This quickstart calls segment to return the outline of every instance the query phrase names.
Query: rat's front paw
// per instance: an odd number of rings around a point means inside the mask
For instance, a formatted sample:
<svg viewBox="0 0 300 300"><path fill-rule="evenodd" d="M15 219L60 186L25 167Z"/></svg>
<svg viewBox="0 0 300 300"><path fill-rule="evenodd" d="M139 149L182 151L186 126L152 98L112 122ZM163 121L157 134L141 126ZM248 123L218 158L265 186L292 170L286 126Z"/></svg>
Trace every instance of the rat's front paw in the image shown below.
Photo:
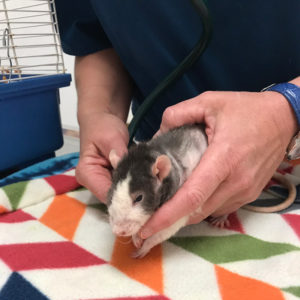
<svg viewBox="0 0 300 300"><path fill-rule="evenodd" d="M138 249L131 254L131 257L134 258L142 258L147 255L150 250L151 249L147 249L143 247L139 249Z"/></svg>
<svg viewBox="0 0 300 300"><path fill-rule="evenodd" d="M228 215L223 215L225 216L215 217L210 217L208 221L210 224L214 226L222 229L230 226L230 221L228 219Z"/></svg>
<svg viewBox="0 0 300 300"><path fill-rule="evenodd" d="M142 258L148 254L148 253L157 243L153 237L153 236L145 240L142 240L142 246L140 248L133 252L131 256L134 258Z"/></svg>
<svg viewBox="0 0 300 300"><path fill-rule="evenodd" d="M142 247L144 240L140 237L138 233L136 235L135 233L132 237L132 241L135 247L138 249Z"/></svg>

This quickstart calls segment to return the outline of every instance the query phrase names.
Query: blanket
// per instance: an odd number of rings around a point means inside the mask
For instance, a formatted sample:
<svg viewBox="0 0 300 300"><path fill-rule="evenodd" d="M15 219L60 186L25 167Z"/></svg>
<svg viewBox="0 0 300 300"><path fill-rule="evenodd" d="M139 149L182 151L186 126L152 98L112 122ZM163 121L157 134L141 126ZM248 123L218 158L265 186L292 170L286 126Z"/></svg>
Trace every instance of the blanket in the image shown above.
<svg viewBox="0 0 300 300"><path fill-rule="evenodd" d="M230 216L230 227L225 229L215 228L205 222L183 228L176 236L156 247L143 259L132 259L130 253L135 249L127 238L120 239L114 236L109 225L105 205L101 204L91 193L76 182L74 168L75 162L69 170L65 168L71 164L64 164L63 168L53 173L53 163L48 174L46 166L44 172L30 177L30 170L11 179L0 190L0 299L18 300L67 299L140 299L163 300L167 299L250 300L295 300L300 298L300 209L297 207L282 214L263 214L251 212L241 209ZM293 176L294 169L289 169L287 176Z"/></svg>

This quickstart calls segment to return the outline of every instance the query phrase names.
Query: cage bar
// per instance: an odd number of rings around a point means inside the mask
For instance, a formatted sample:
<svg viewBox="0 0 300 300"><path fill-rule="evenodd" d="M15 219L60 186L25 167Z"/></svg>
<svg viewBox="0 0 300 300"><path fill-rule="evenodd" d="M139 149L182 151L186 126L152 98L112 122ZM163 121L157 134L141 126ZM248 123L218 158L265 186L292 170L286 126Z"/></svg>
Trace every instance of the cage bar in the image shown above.
<svg viewBox="0 0 300 300"><path fill-rule="evenodd" d="M38 77L43 77L48 75L65 73L63 57L57 23L55 5L54 0L0 0L0 83L6 83Z"/></svg>

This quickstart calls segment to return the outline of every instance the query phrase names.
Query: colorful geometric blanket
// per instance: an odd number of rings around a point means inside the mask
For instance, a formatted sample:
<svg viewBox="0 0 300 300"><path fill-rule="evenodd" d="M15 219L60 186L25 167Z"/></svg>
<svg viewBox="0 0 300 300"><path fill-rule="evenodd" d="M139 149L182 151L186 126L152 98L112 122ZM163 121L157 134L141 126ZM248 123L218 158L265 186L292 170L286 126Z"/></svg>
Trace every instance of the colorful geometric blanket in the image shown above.
<svg viewBox="0 0 300 300"><path fill-rule="evenodd" d="M29 180L18 180L0 188L0 295L0 299L16 300L21 299L39 300L50 299L58 300L87 299L161 299L248 300L294 300L300 298L300 209L289 211L283 214L260 214L241 209L230 216L231 226L226 229L215 228L204 222L184 228L176 236L156 247L144 259L134 259L129 256L134 247L125 239L119 239L114 236L108 223L105 207L88 191L77 184L74 175L74 168L54 175L44 177L40 174Z"/></svg>

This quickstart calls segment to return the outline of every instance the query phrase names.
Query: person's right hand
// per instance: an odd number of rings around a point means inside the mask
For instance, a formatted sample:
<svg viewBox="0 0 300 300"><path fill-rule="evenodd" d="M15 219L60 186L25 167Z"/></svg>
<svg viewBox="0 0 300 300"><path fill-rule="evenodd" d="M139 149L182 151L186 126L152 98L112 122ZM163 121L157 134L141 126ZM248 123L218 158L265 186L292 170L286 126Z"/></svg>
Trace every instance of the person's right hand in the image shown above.
<svg viewBox="0 0 300 300"><path fill-rule="evenodd" d="M109 161L109 154L112 149L116 150L117 155L121 157L127 152L128 136L128 131L125 123L120 119L114 115L109 113L104 112L102 113L98 113L90 114L82 118L80 124L80 157L78 165L76 169L76 178L79 183L91 191L101 202L105 203L107 193L111 185L111 165Z"/></svg>

